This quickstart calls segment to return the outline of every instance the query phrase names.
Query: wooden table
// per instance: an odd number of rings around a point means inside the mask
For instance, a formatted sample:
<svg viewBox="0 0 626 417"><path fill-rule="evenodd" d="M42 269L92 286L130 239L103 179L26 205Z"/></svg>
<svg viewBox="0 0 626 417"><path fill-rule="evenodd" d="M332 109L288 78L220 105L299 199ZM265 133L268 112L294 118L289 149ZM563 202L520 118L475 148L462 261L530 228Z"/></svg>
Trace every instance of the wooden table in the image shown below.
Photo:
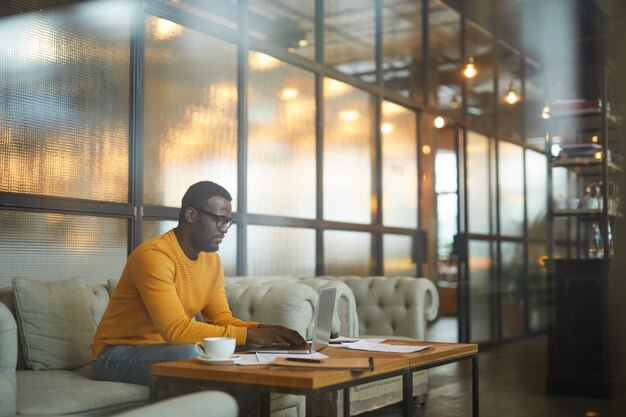
<svg viewBox="0 0 626 417"><path fill-rule="evenodd" d="M319 394L344 389L344 416L350 416L349 388L360 384L401 375L403 379L403 416L410 417L413 413L412 388L412 376L413 372L471 359L472 365L472 417L479 417L478 398L478 346L473 344L397 341L389 341L384 343L408 345L430 345L431 347L419 352L407 354L363 351L331 346L324 349L322 353L330 357L374 357L374 369L370 371L355 372L347 370L331 370L279 367L270 365L250 366L228 365L208 365L196 359L155 364L151 368L152 381L150 394L152 402L158 399L159 389L165 387L174 382L199 385L219 389L231 389L257 391L261 396L261 416L269 416L269 393L276 392L306 395L307 416L315 416L316 399Z"/></svg>

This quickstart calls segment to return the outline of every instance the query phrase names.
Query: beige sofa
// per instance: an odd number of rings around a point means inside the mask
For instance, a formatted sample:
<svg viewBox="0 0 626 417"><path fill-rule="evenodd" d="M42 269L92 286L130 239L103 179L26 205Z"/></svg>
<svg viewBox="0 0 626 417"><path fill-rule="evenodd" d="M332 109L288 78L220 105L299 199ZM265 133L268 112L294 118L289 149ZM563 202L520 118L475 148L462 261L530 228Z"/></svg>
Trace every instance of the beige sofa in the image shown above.
<svg viewBox="0 0 626 417"><path fill-rule="evenodd" d="M322 288L330 286L337 288L338 299L333 330L334 334L343 336L425 340L427 323L437 317L439 302L438 292L434 284L426 278L373 276L367 277L347 276L298 277L294 276L248 276L226 278L226 291L234 314L245 319L256 319L255 315L246 309L245 304L234 302L239 296L262 288L267 289L288 284L293 285L306 285L317 292ZM375 382L352 388L350 393L351 405L351 414L355 415L391 404L400 402L402 394L402 382L400 376L381 382ZM330 417L342 416L343 407L343 394L339 392L323 397L317 407L319 415ZM428 392L428 381L427 370L413 374L413 392L415 401L419 404L425 404ZM304 334L311 339L312 323L309 323ZM279 317L274 317L276 323L289 325L281 322Z"/></svg>
<svg viewBox="0 0 626 417"><path fill-rule="evenodd" d="M12 287L0 288L0 417L12 415L71 415L104 416L146 405L150 399L148 387L132 384L91 380L91 339L105 310L116 281L111 279L107 284L86 285L83 280L76 278L64 281L37 281L18 278ZM304 333L312 322L317 295L308 285L294 284L250 288L229 301L240 310L246 310L261 321L282 322ZM274 417L303 415L299 398L291 395L275 395L270 406Z"/></svg>
<svg viewBox="0 0 626 417"><path fill-rule="evenodd" d="M90 380L90 341L106 307L116 280L103 284L86 285L79 279L50 282L19 279L20 283L12 288L0 288L0 322L4 327L0 334L0 408L0 417L13 414L39 414L90 415L94 416L109 415L147 404L149 394L146 386ZM353 337L370 333L390 337L408 337L424 340L426 321L436 317L438 299L435 287L427 279L375 277L334 277L312 278L286 277L230 277L225 280L227 297L234 315L244 320L281 324L293 328L310 339L313 323L319 288L333 286L339 289L334 334ZM351 392L351 408L353 415L400 400L400 381L363 385ZM275 394L270 404L272 417L295 417L304 415L304 400L294 395ZM322 414L330 416L340 415L342 395L331 395L323 399L318 408ZM425 376L414 377L415 395L427 393ZM21 294L17 297L14 288Z"/></svg>

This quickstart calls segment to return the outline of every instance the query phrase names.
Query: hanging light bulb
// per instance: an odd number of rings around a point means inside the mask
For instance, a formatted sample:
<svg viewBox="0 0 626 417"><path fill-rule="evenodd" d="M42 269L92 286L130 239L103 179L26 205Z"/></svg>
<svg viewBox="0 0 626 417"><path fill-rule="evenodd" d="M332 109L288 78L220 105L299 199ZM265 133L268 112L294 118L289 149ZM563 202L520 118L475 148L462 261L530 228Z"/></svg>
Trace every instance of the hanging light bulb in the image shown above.
<svg viewBox="0 0 626 417"><path fill-rule="evenodd" d="M455 109L459 108L459 100L457 95L454 95L450 102L450 107L451 109Z"/></svg>
<svg viewBox="0 0 626 417"><path fill-rule="evenodd" d="M445 120L443 117L439 116L434 119L434 126L439 129L443 128L445 125Z"/></svg>
<svg viewBox="0 0 626 417"><path fill-rule="evenodd" d="M467 62L463 70L463 74L464 74L466 78L472 78L477 75L477 71L474 65L473 55L472 57L471 54L468 58Z"/></svg>
<svg viewBox="0 0 626 417"><path fill-rule="evenodd" d="M549 119L550 117L550 108L547 102L543 107L541 117L544 119Z"/></svg>
<svg viewBox="0 0 626 417"><path fill-rule="evenodd" d="M518 102L520 98L515 89L513 81L511 81L509 85L509 87L504 97L505 102L511 105L512 105Z"/></svg>

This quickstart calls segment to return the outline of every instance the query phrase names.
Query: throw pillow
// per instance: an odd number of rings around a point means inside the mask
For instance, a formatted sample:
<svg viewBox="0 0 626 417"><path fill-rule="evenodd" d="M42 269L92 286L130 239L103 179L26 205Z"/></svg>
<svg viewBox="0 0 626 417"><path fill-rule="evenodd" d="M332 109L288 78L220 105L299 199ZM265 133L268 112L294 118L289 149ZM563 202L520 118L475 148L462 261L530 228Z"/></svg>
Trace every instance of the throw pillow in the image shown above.
<svg viewBox="0 0 626 417"><path fill-rule="evenodd" d="M19 334L27 368L35 370L72 369L91 362L91 344L96 328L92 318L86 284L79 277L61 281L41 281L20 277L13 277L13 285Z"/></svg>

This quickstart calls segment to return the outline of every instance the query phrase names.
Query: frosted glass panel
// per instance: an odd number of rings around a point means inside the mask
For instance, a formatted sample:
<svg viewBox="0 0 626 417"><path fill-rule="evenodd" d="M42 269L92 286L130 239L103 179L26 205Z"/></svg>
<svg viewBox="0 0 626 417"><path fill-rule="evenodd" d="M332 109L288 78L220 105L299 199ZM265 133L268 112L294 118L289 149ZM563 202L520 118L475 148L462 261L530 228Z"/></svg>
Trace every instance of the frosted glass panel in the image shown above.
<svg viewBox="0 0 626 417"><path fill-rule="evenodd" d="M529 308L528 306L529 320L529 326L531 331L545 330L548 322L548 301L547 278L547 271L544 263L547 257L547 247L545 243L543 244L529 244L528 263L528 280L529 284L528 295Z"/></svg>
<svg viewBox="0 0 626 417"><path fill-rule="evenodd" d="M324 0L324 59L326 63L345 73L357 76L368 82L376 82L375 44L375 15L374 2L367 0Z"/></svg>
<svg viewBox="0 0 626 417"><path fill-rule="evenodd" d="M237 121L236 46L159 18L148 16L146 23L144 141L144 199L146 204L178 207L183 194L191 184L203 180L211 180L227 188L233 197L237 197ZM236 211L236 199L232 207Z"/></svg>
<svg viewBox="0 0 626 417"><path fill-rule="evenodd" d="M404 96L410 97L419 101L423 101L422 81L425 75L422 70L422 52L423 47L422 30L422 2L398 0L384 0L382 9L383 67L383 76L385 87L396 91Z"/></svg>
<svg viewBox="0 0 626 417"><path fill-rule="evenodd" d="M428 18L428 51L429 55L428 64L428 99L430 104L435 106L446 114L459 118L461 114L463 105L462 82L459 67L463 60L461 48L461 14L440 0L428 0L429 13Z"/></svg>
<svg viewBox="0 0 626 417"><path fill-rule="evenodd" d="M417 228L417 214L418 210L417 183L418 172L417 155L417 135L416 116L414 112L393 103L385 101L382 104L382 123L381 127L382 141L383 213L383 225L412 228Z"/></svg>
<svg viewBox="0 0 626 417"><path fill-rule="evenodd" d="M237 232L237 227L234 223L230 228L224 240L219 246L219 252L224 270L225 276L236 276L236 254ZM142 228L143 240L144 242L153 237L163 234L176 227L179 221L170 221L144 220Z"/></svg>
<svg viewBox="0 0 626 417"><path fill-rule="evenodd" d="M384 275L389 276L415 276L416 272L415 264L412 259L413 236L385 234L383 238L384 266Z"/></svg>
<svg viewBox="0 0 626 417"><path fill-rule="evenodd" d="M247 265L247 274L251 276L291 275L311 277L315 275L315 230L309 229L250 225L247 229L247 250L248 254Z"/></svg>
<svg viewBox="0 0 626 417"><path fill-rule="evenodd" d="M238 0L212 0L208 1L186 0L159 0L162 2L185 11L195 16L198 16L229 28L236 29L238 17Z"/></svg>
<svg viewBox="0 0 626 417"><path fill-rule="evenodd" d="M527 194L526 198L528 222L528 234L529 238L540 239L546 239L547 196L548 195L547 186L547 156L530 150L526 150L526 170Z"/></svg>
<svg viewBox="0 0 626 417"><path fill-rule="evenodd" d="M367 93L349 85L329 78L324 78L324 215L325 219L358 223L371 223L372 172L371 159L371 147L374 135L373 126L374 111L373 106L373 98Z"/></svg>
<svg viewBox="0 0 626 417"><path fill-rule="evenodd" d="M485 136L469 131L468 130L467 151L467 165L466 163L467 176L468 224L469 231L475 233L482 233L486 234L490 232L490 210L489 199L490 195L489 168L489 139Z"/></svg>
<svg viewBox="0 0 626 417"><path fill-rule="evenodd" d="M260 39L288 52L306 57L315 60L315 2L308 0L249 0L249 14L250 36Z"/></svg>
<svg viewBox="0 0 626 417"><path fill-rule="evenodd" d="M491 276L492 261L491 254L491 242L473 240L469 242L469 275L470 279L469 288L470 340L473 342L482 342L492 340L492 335L491 328L493 318L491 312L491 297L492 293L495 289L492 283Z"/></svg>
<svg viewBox="0 0 626 417"><path fill-rule="evenodd" d="M500 231L502 235L508 235L519 236L523 235L524 223L524 174L523 147L506 142L500 141L499 158L500 211ZM544 173L535 173L536 177Z"/></svg>
<svg viewBox="0 0 626 417"><path fill-rule="evenodd" d="M468 21L466 31L467 35L466 40L466 54L473 57L477 73L475 77L467 80L467 111L469 122L481 129L489 131L495 129L495 106L496 102L494 60L494 45L493 36L484 30L477 24Z"/></svg>
<svg viewBox="0 0 626 417"><path fill-rule="evenodd" d="M520 243L506 242L501 242L501 259L502 259L500 279L502 330L502 338L506 338L521 335L524 331L524 300L523 291L524 269L524 245Z"/></svg>
<svg viewBox="0 0 626 417"><path fill-rule="evenodd" d="M261 53L249 52L250 71L248 124L249 123L248 212L307 218L314 218L316 213L315 116L316 112L315 105L314 75Z"/></svg>
<svg viewBox="0 0 626 417"><path fill-rule="evenodd" d="M522 106L522 79L521 75L522 67L522 60L520 54L515 50L502 43L499 42L497 47L498 57L498 91L497 100L499 111L498 128L501 134L508 139L521 140Z"/></svg>
<svg viewBox="0 0 626 417"><path fill-rule="evenodd" d="M347 275L366 276L370 275L371 243L371 234L363 232L324 230L324 263L326 275Z"/></svg>
<svg viewBox="0 0 626 417"><path fill-rule="evenodd" d="M0 287L11 286L12 276L22 276L40 280L58 280L80 275L87 283L101 283L110 278L119 278L126 261L128 248L128 220L99 217L49 213L33 213L20 211L2 210L0 214Z"/></svg>
<svg viewBox="0 0 626 417"><path fill-rule="evenodd" d="M101 1L4 17L0 22L0 191L7 192L121 202L128 202L128 146L130 55L130 26L132 19L132 10L129 4L113 1ZM4 6L0 3L0 13Z"/></svg>

